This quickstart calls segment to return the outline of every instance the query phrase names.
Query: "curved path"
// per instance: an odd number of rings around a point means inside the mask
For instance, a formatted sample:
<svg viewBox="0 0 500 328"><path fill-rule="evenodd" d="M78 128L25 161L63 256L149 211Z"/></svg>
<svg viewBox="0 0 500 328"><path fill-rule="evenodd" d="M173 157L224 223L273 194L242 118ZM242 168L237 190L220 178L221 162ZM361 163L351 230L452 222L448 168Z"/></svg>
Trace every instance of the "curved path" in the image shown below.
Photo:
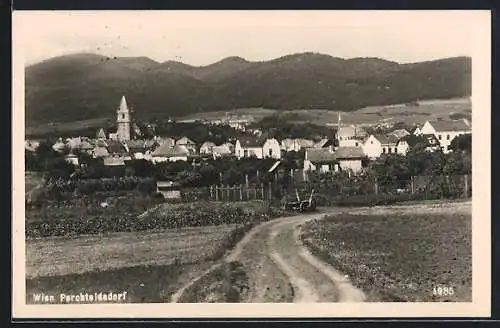
<svg viewBox="0 0 500 328"><path fill-rule="evenodd" d="M248 275L250 291L247 297L243 302L254 303L279 302L359 302L365 299L363 292L356 288L340 273L330 266L322 262L312 255L300 242L299 235L300 226L311 219L320 219L326 214L332 214L339 211L328 211L328 213L303 215L277 219L256 226L238 243L232 252L224 260L228 262L238 261L243 264ZM170 301L176 302L183 291L179 291ZM189 285L197 282L192 281Z"/></svg>

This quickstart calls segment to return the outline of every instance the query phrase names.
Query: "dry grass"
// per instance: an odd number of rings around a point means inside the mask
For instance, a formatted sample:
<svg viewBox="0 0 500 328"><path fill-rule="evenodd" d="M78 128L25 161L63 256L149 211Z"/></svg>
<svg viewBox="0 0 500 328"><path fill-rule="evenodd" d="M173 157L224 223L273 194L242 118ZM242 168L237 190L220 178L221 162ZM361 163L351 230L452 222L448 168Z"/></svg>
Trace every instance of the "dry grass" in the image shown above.
<svg viewBox="0 0 500 328"><path fill-rule="evenodd" d="M116 233L99 236L82 236L75 238L43 238L26 241L26 272L27 278L46 276L57 276L81 273L98 270L102 271L120 268L147 265L166 265L174 263L194 263L211 257L220 252L223 243L233 231L239 227L238 225L223 225L215 227L208 227L173 229L160 232Z"/></svg>

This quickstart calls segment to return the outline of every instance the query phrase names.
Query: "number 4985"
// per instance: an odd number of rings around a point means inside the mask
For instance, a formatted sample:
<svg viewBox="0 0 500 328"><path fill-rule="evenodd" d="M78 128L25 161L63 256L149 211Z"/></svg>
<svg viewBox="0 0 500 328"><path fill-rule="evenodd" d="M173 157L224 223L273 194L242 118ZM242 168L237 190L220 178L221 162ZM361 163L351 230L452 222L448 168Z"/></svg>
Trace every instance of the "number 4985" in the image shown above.
<svg viewBox="0 0 500 328"><path fill-rule="evenodd" d="M433 295L438 296L447 296L452 295L454 294L454 290L453 287L442 286L444 287L438 286L440 287L434 287L433 290Z"/></svg>

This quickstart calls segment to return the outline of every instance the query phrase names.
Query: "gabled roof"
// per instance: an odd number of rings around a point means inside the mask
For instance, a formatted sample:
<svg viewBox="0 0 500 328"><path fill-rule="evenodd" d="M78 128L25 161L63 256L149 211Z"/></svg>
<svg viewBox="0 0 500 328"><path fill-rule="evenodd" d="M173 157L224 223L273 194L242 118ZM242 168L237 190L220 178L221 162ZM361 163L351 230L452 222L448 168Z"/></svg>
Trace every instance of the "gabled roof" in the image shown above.
<svg viewBox="0 0 500 328"><path fill-rule="evenodd" d="M245 136L238 139L238 140L240 143L241 147L246 148L251 148L262 147L264 144L266 140L266 138L258 137L253 137Z"/></svg>
<svg viewBox="0 0 500 328"><path fill-rule="evenodd" d="M306 158L313 163L329 163L336 162L336 158L335 154L331 152L327 149L319 148L312 148L306 150Z"/></svg>
<svg viewBox="0 0 500 328"><path fill-rule="evenodd" d="M387 135L379 134L373 136L383 145L392 145L397 143L398 139L396 136L392 135Z"/></svg>
<svg viewBox="0 0 500 328"><path fill-rule="evenodd" d="M176 145L172 147L165 143L161 145L152 153L153 158L154 157L179 157L188 156L189 152L185 150L183 146Z"/></svg>
<svg viewBox="0 0 500 328"><path fill-rule="evenodd" d="M402 138L397 142L406 142L410 147L414 147L416 145L420 142L425 143L426 146L439 146L439 142L435 135L433 134L428 134L424 135L409 135Z"/></svg>
<svg viewBox="0 0 500 328"><path fill-rule="evenodd" d="M139 150L144 150L145 148L145 142L146 141L137 139L135 140L129 140L125 141L125 143L128 147L130 151Z"/></svg>
<svg viewBox="0 0 500 328"><path fill-rule="evenodd" d="M340 160L341 159L359 159L365 157L365 155L363 151L360 147L339 147L334 153L335 157Z"/></svg>
<svg viewBox="0 0 500 328"><path fill-rule="evenodd" d="M97 131L96 136L96 138L101 139L106 139L106 135L104 130L105 129L101 128Z"/></svg>
<svg viewBox="0 0 500 328"><path fill-rule="evenodd" d="M429 121L429 122L435 130L437 132L459 131L469 131L471 130L469 126L462 120L438 120L434 121Z"/></svg>

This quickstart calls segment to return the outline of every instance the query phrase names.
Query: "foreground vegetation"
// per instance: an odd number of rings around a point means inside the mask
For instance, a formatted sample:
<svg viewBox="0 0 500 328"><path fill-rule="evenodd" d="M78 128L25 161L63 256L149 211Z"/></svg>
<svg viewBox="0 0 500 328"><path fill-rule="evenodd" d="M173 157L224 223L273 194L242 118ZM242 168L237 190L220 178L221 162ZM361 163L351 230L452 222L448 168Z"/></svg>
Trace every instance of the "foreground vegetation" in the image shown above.
<svg viewBox="0 0 500 328"><path fill-rule="evenodd" d="M353 283L364 290L371 301L471 301L472 294L471 229L471 214L458 213L418 213L408 214L396 213L353 215L342 215L310 222L303 227L301 238L314 254L349 276ZM453 288L452 295L434 295L433 290L435 288Z"/></svg>

